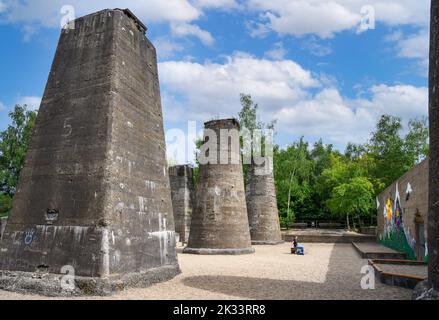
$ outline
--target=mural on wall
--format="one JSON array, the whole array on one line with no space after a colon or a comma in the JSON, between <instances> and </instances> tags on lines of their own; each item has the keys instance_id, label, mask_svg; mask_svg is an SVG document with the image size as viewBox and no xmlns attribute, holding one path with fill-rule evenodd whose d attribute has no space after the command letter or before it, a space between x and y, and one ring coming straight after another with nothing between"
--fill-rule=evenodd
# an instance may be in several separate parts
<instances>
[{"instance_id":1,"label":"mural on wall","mask_svg":"<svg viewBox=\"0 0 439 320\"><path fill-rule=\"evenodd\" d=\"M405 252L409 260L416 260L416 241L412 234L411 230L404 224L404 211L401 205L401 200L399 192L398 183L396 183L395 199L388 198L385 203L383 210L384 222L384 234L380 235L380 243L399 252ZM410 201L410 195L413 191L412 186L408 182L406 190L406 201ZM426 249L424 260L428 260L428 253ZM376 204L379 204L378 200Z\"/></svg>"}]
</instances>

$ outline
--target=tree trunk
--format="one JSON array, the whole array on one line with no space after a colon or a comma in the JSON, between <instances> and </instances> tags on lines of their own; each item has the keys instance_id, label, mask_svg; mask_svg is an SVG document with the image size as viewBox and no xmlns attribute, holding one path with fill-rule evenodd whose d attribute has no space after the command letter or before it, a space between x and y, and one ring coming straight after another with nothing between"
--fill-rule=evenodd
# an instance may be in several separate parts
<instances>
[{"instance_id":1,"label":"tree trunk","mask_svg":"<svg viewBox=\"0 0 439 320\"><path fill-rule=\"evenodd\" d=\"M295 168L291 174L289 184L288 200L287 211L287 218L288 216L290 211L291 195L291 186L293 178L295 174Z\"/></svg>"},{"instance_id":2,"label":"tree trunk","mask_svg":"<svg viewBox=\"0 0 439 320\"><path fill-rule=\"evenodd\" d=\"M350 230L349 215L350 214L346 214L347 229L348 230Z\"/></svg>"}]
</instances>

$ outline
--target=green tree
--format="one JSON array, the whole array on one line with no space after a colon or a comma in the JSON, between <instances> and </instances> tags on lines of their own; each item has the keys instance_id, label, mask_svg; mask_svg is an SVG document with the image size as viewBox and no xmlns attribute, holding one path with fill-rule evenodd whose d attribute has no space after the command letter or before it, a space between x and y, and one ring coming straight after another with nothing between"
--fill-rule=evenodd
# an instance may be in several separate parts
<instances>
[{"instance_id":1,"label":"green tree","mask_svg":"<svg viewBox=\"0 0 439 320\"><path fill-rule=\"evenodd\" d=\"M8 215L12 207L12 197L6 194L2 193L0 193L0 217L3 217Z\"/></svg>"},{"instance_id":2,"label":"green tree","mask_svg":"<svg viewBox=\"0 0 439 320\"><path fill-rule=\"evenodd\" d=\"M241 126L247 128L252 135L255 130L260 129L264 127L263 123L259 122L257 119L257 111L259 107L258 104L253 101L251 95L245 94L241 94L240 99L241 104L242 108L238 115Z\"/></svg>"},{"instance_id":3,"label":"green tree","mask_svg":"<svg viewBox=\"0 0 439 320\"><path fill-rule=\"evenodd\" d=\"M372 183L365 177L354 177L347 182L339 185L332 190L331 197L328 201L327 204L331 211L335 214L346 217L347 228L350 229L350 217L351 215L354 222L354 217L358 217L358 215L370 213L374 206L374 192ZM354 223L354 229L355 227L355 221Z\"/></svg>"},{"instance_id":4,"label":"green tree","mask_svg":"<svg viewBox=\"0 0 439 320\"><path fill-rule=\"evenodd\" d=\"M400 134L402 127L401 120L400 118L387 115L383 115L379 121L375 132L373 132L370 142L370 151L375 161L375 165L374 172L375 176L381 179L385 185L389 185L411 168L409 155L404 152L404 141Z\"/></svg>"},{"instance_id":5,"label":"green tree","mask_svg":"<svg viewBox=\"0 0 439 320\"><path fill-rule=\"evenodd\" d=\"M429 153L429 133L428 122L426 118L422 118L421 120L412 120L408 122L409 131L405 138L405 151L408 155L410 160L413 165L418 163L427 157Z\"/></svg>"},{"instance_id":6,"label":"green tree","mask_svg":"<svg viewBox=\"0 0 439 320\"><path fill-rule=\"evenodd\" d=\"M204 143L205 142L203 138L199 137L201 138L194 139L196 140L194 142L196 146L195 155L195 160L196 166L194 167L193 174L193 182L195 190L199 189L198 188L198 183L200 170L199 167L199 162L198 158L200 150Z\"/></svg>"},{"instance_id":7,"label":"green tree","mask_svg":"<svg viewBox=\"0 0 439 320\"><path fill-rule=\"evenodd\" d=\"M329 193L326 189L324 183L324 179L323 172L331 167L332 157L335 155L339 154L338 152L333 150L333 145L325 145L321 139L315 143L312 151L311 152L311 157L314 162L314 169L312 182L313 190L311 206L313 207L313 211L315 212L317 217L323 218L327 217L329 212L325 204L325 203L329 198Z\"/></svg>"},{"instance_id":8,"label":"green tree","mask_svg":"<svg viewBox=\"0 0 439 320\"><path fill-rule=\"evenodd\" d=\"M420 120L410 120L408 127L408 133L405 137L401 135L403 128L400 118L387 115L383 115L379 121L376 130L372 133L372 137L366 147L368 149L367 154L370 160L370 174L375 180L374 185L380 184L382 188L375 190L378 192L382 191L384 187L388 186L408 171L428 154L428 129L426 123L426 119Z\"/></svg>"},{"instance_id":9,"label":"green tree","mask_svg":"<svg viewBox=\"0 0 439 320\"><path fill-rule=\"evenodd\" d=\"M0 191L12 197L14 194L17 186L20 173L24 163L24 160L32 133L36 118L37 112L27 110L27 106L16 105L13 111L9 113L12 122L5 131L0 132Z\"/></svg>"},{"instance_id":10,"label":"green tree","mask_svg":"<svg viewBox=\"0 0 439 320\"><path fill-rule=\"evenodd\" d=\"M285 149L275 148L274 153L274 169L276 190L278 201L278 207L281 217L291 220L295 218L307 219L310 214L312 215L315 213L312 206L313 185L312 187L314 163L310 155L307 144L302 137L299 141L289 146Z\"/></svg>"},{"instance_id":11,"label":"green tree","mask_svg":"<svg viewBox=\"0 0 439 320\"><path fill-rule=\"evenodd\" d=\"M238 117L242 130L248 130L247 135L242 135L240 140L241 146L241 152L243 159L248 159L253 163L254 152L259 149L261 156L272 156L271 151L265 149L268 138L267 132L263 131L266 129L270 130L273 134L275 126L275 120L267 124L261 121L258 121L258 104L253 101L251 95L247 94L240 94L240 100L242 108L238 114ZM243 162L244 183L247 187L248 181L248 177L249 165ZM254 133L259 130L261 134L260 138L261 140L255 146L253 141ZM267 150L270 154L264 154ZM248 139L250 141L244 141L244 139Z\"/></svg>"},{"instance_id":12,"label":"green tree","mask_svg":"<svg viewBox=\"0 0 439 320\"><path fill-rule=\"evenodd\" d=\"M352 161L345 157L336 154L332 154L331 159L331 166L323 171L322 176L323 177L322 181L323 187L331 192L336 187L349 181L353 178L357 177L362 176L364 172L357 162Z\"/></svg>"}]
</instances>

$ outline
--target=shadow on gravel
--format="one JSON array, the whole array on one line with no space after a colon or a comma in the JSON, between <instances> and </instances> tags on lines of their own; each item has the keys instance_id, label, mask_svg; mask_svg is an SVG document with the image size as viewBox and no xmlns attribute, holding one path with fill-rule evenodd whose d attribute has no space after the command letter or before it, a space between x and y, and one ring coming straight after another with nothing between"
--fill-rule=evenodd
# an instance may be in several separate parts
<instances>
[{"instance_id":1,"label":"shadow on gravel","mask_svg":"<svg viewBox=\"0 0 439 320\"><path fill-rule=\"evenodd\" d=\"M330 258L327 275L324 283L289 280L281 280L262 278L256 278L237 276L201 276L189 277L182 280L185 286L242 298L260 300L282 300L313 299L323 300L340 299L355 300L410 299L412 291L406 289L382 285L376 280L376 290L365 290L361 289L360 282L362 277L361 268L367 262L358 258L358 265L347 266L350 270L349 274L344 274L339 270L346 270L346 260L342 259L347 255L358 254L352 250L346 251L347 247L342 245L335 245ZM292 268L291 272L295 272Z\"/></svg>"}]
</instances>

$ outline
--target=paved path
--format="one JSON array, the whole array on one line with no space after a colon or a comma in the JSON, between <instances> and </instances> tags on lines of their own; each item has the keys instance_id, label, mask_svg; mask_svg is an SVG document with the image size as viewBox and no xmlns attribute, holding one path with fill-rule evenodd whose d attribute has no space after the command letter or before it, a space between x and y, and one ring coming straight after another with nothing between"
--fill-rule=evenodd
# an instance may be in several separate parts
<instances>
[{"instance_id":1,"label":"paved path","mask_svg":"<svg viewBox=\"0 0 439 320\"><path fill-rule=\"evenodd\" d=\"M384 285L376 281L376 290L364 290L360 288L361 272L361 267L367 265L367 261L361 259L351 244L305 244L306 256L289 255L290 245L286 244L274 246L256 246L256 253L252 255L236 256L211 256L179 255L179 259L183 273L171 281L155 285L145 289L134 289L124 291L112 297L101 298L93 297L88 299L242 299L398 299L410 299L412 291L407 289ZM8 292L0 291L0 299L42 299L40 296L26 296Z\"/></svg>"},{"instance_id":2,"label":"paved path","mask_svg":"<svg viewBox=\"0 0 439 320\"><path fill-rule=\"evenodd\" d=\"M403 252L399 252L383 245L375 242L368 243L352 242L353 246L355 247L362 258L367 259L392 259L407 260L407 254Z\"/></svg>"},{"instance_id":3,"label":"paved path","mask_svg":"<svg viewBox=\"0 0 439 320\"><path fill-rule=\"evenodd\" d=\"M362 252L385 253L398 253L398 252L392 249L378 243L355 243L355 244Z\"/></svg>"},{"instance_id":4,"label":"paved path","mask_svg":"<svg viewBox=\"0 0 439 320\"><path fill-rule=\"evenodd\" d=\"M386 273L399 274L399 275L410 276L414 276L426 279L428 278L428 266L426 265L409 265L387 264L382 264L378 263L376 264L375 264L379 269Z\"/></svg>"}]
</instances>

